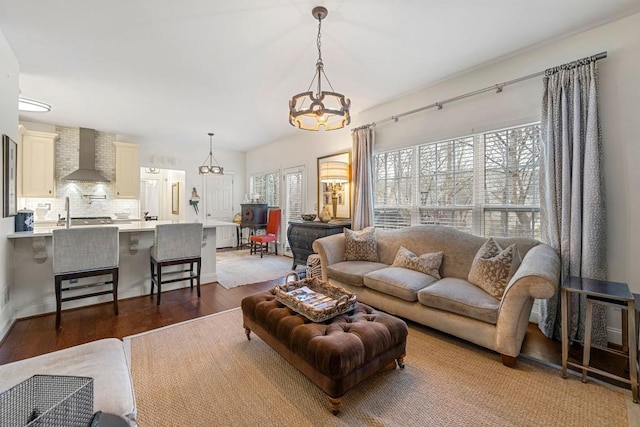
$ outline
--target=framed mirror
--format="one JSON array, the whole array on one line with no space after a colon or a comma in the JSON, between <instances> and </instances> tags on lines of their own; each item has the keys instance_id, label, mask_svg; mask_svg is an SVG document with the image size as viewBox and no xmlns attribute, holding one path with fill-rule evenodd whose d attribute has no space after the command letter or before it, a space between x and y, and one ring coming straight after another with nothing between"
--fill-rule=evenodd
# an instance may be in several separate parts
<instances>
[{"instance_id":1,"label":"framed mirror","mask_svg":"<svg viewBox=\"0 0 640 427\"><path fill-rule=\"evenodd\" d=\"M332 214L332 219L351 219L351 152L348 151L331 155L317 158L318 184L318 215L322 212L324 206L329 206L329 209Z\"/></svg>"}]
</instances>

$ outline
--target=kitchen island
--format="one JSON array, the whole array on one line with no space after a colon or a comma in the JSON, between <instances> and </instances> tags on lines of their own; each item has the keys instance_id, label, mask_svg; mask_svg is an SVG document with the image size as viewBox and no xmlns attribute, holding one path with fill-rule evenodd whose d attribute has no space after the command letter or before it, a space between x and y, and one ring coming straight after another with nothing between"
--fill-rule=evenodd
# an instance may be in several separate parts
<instances>
[{"instance_id":1,"label":"kitchen island","mask_svg":"<svg viewBox=\"0 0 640 427\"><path fill-rule=\"evenodd\" d=\"M17 232L6 235L12 245L12 257L8 267L12 269L13 283L10 293L15 310L15 317L19 318L51 312L55 312L54 276L52 262L52 230L65 227L51 224L38 226L31 232ZM120 234L118 299L123 299L148 294L150 289L149 249L152 245L155 227L160 224L172 223L172 221L129 221L97 226L118 226ZM201 279L202 283L216 282L216 229L222 227L238 227L232 222L209 220L203 222L202 262ZM65 303L64 309L110 301L112 296L99 296ZM163 292L189 286L189 280L163 285ZM94 278L80 279L79 284L95 282Z\"/></svg>"}]
</instances>

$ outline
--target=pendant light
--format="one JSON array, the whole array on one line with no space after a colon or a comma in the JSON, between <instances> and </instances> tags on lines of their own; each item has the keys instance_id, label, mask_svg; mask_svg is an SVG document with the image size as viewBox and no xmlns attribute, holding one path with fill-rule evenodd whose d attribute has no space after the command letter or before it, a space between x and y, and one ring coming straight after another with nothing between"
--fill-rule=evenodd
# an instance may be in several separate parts
<instances>
[{"instance_id":1,"label":"pendant light","mask_svg":"<svg viewBox=\"0 0 640 427\"><path fill-rule=\"evenodd\" d=\"M307 91L294 95L289 102L289 123L293 126L306 130L318 131L321 127L325 130L333 130L342 128L350 123L350 100L334 90L324 71L321 49L321 22L329 14L325 7L319 6L312 9L312 14L318 21L317 47L318 51L318 58L316 64L316 71ZM332 90L330 91L322 91L322 83L323 78ZM316 82L316 88L315 92L310 89Z\"/></svg>"},{"instance_id":2,"label":"pendant light","mask_svg":"<svg viewBox=\"0 0 640 427\"><path fill-rule=\"evenodd\" d=\"M223 167L220 166L215 158L212 153L212 138L214 135L214 133L208 133L210 140L210 147L209 154L205 161L203 165L199 166L199 174L204 175L223 175ZM208 165L206 164L208 160ZM215 165L212 163L215 162Z\"/></svg>"}]
</instances>

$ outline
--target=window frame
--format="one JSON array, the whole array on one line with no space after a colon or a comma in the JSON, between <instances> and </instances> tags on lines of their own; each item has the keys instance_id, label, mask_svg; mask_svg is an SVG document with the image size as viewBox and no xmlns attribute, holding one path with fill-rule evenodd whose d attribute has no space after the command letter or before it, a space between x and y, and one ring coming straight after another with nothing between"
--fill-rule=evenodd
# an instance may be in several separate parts
<instances>
[{"instance_id":1,"label":"window frame","mask_svg":"<svg viewBox=\"0 0 640 427\"><path fill-rule=\"evenodd\" d=\"M495 231L496 226L490 227L485 220L490 212L506 212L505 223L508 227L510 213L527 212L531 213L531 226L523 230L531 230L529 235L516 234L519 236L540 239L540 205L538 185L539 176L540 136L540 122L538 121L436 141L426 142L409 146L374 153L374 177L378 175L379 156L388 156L402 151L409 152L411 157L410 201L408 205L379 204L375 202L380 199L379 190L375 185L381 180L374 178L374 222L376 227L393 229L413 225L436 223L443 223L439 221L424 221L425 211L440 211L439 218L448 216L447 212L454 212L449 218L455 218L455 211L471 211L471 225L454 225L452 220L448 225L476 235L486 235L490 228ZM490 203L486 201L487 181L487 163L486 159L487 137L492 135L511 131L536 126L538 134L533 135L533 144L538 143L531 154L535 160L530 173L533 181L526 188L531 194L532 202L527 204L502 204ZM428 205L423 204L422 175L420 168L424 160L419 157L427 148L446 144L468 143L472 143L472 153L471 205L463 204L440 205L436 204ZM450 169L434 174L437 182L437 176L453 178L452 189L457 185L456 176L461 176L469 172L469 169ZM452 162L455 166L457 161L454 154ZM460 158L460 163L470 160ZM455 144L450 150L455 153ZM379 219L381 214L385 216L384 220ZM389 178L385 177L387 188ZM509 140L505 149L509 150ZM509 164L504 170L510 170ZM505 157L510 153L505 151Z\"/></svg>"}]
</instances>

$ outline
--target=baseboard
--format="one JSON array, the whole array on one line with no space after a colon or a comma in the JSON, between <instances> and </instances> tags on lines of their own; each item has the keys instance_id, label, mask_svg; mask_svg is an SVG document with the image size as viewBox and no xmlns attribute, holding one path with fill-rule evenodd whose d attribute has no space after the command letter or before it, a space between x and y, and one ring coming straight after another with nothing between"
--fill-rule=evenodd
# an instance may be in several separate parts
<instances>
[{"instance_id":1,"label":"baseboard","mask_svg":"<svg viewBox=\"0 0 640 427\"><path fill-rule=\"evenodd\" d=\"M15 314L14 316L13 310L6 310L12 314L6 316L4 311L0 316L0 343L2 343L5 337L8 333L13 325L16 319Z\"/></svg>"},{"instance_id":2,"label":"baseboard","mask_svg":"<svg viewBox=\"0 0 640 427\"><path fill-rule=\"evenodd\" d=\"M622 332L621 328L611 327L613 326L607 326L607 339L609 343L613 344L622 345ZM540 316L540 309L539 300L534 300L534 302L531 313L529 321L532 323L538 324ZM620 314L620 309L608 309L607 316L608 324L611 324L614 318L619 318Z\"/></svg>"}]
</instances>

